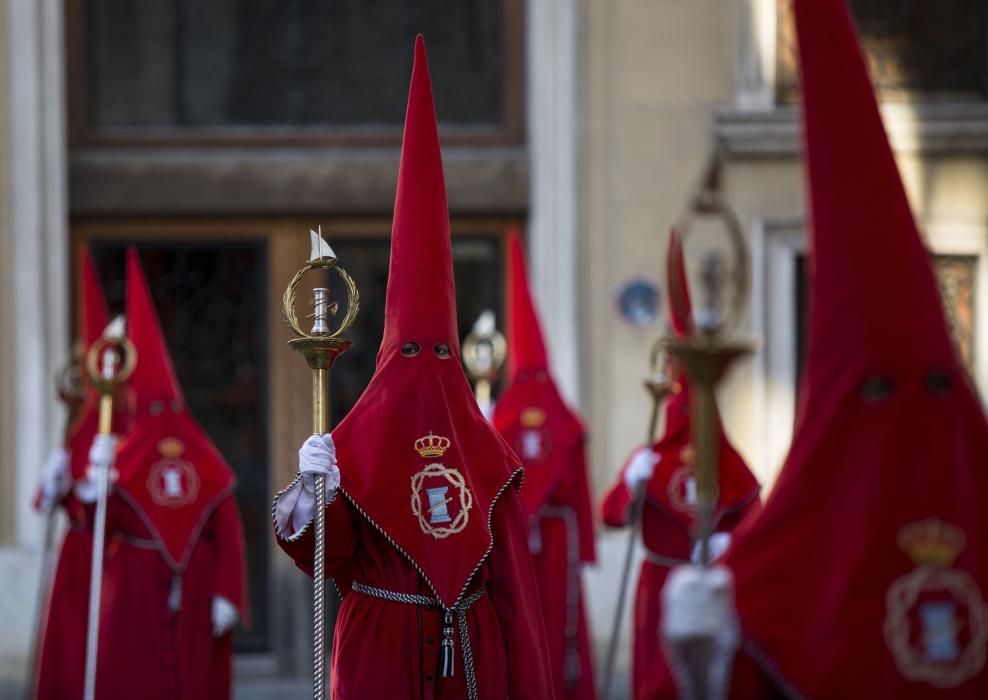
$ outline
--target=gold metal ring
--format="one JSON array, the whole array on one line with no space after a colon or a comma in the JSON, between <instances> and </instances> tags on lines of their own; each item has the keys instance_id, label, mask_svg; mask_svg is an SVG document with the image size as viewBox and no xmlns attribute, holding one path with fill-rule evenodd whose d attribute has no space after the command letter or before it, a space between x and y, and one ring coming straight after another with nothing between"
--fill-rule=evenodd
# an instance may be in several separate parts
<instances>
[{"instance_id":1,"label":"gold metal ring","mask_svg":"<svg viewBox=\"0 0 988 700\"><path fill-rule=\"evenodd\" d=\"M92 383L103 393L110 393L114 387L121 384L127 380L135 369L137 361L137 352L135 347L127 337L108 337L99 339L90 346L86 359L86 367ZM116 348L118 356L122 358L122 363L112 377L108 379L103 377L100 366L102 352L108 348Z\"/></svg>"},{"instance_id":2,"label":"gold metal ring","mask_svg":"<svg viewBox=\"0 0 988 700\"><path fill-rule=\"evenodd\" d=\"M335 258L323 258L307 262L305 266L298 270L283 294L282 312L286 322L295 334L301 338L338 338L353 324L359 311L359 293L355 283L343 268L337 265ZM307 332L303 331L299 323L295 309L297 293L299 287L305 274L311 270L324 270L334 268L346 287L347 305L346 312L337 329L325 335L314 336Z\"/></svg>"},{"instance_id":3,"label":"gold metal ring","mask_svg":"<svg viewBox=\"0 0 988 700\"><path fill-rule=\"evenodd\" d=\"M735 212L722 196L720 185L721 152L717 150L713 155L704 178L704 182L691 201L689 208L676 224L676 229L685 243L692 225L698 218L717 218L723 225L730 245L733 251L733 264L729 268L729 278L733 292L729 305L728 314L720 332L725 334L737 327L742 319L750 294L750 255L741 223Z\"/></svg>"}]
</instances>

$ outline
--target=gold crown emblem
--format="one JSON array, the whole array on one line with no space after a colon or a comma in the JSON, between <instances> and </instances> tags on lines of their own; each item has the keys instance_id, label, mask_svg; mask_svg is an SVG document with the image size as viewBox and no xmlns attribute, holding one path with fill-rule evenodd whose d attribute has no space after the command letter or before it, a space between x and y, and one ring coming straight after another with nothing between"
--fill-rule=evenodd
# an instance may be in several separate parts
<instances>
[{"instance_id":1,"label":"gold crown emblem","mask_svg":"<svg viewBox=\"0 0 988 700\"><path fill-rule=\"evenodd\" d=\"M445 437L434 435L431 431L428 435L417 439L414 444L414 449L423 457L437 457L442 456L447 449L451 446L451 441Z\"/></svg>"},{"instance_id":2,"label":"gold crown emblem","mask_svg":"<svg viewBox=\"0 0 988 700\"><path fill-rule=\"evenodd\" d=\"M898 537L898 544L917 565L950 566L964 548L966 543L966 537L961 529L933 517L904 526L900 531Z\"/></svg>"},{"instance_id":3,"label":"gold crown emblem","mask_svg":"<svg viewBox=\"0 0 988 700\"><path fill-rule=\"evenodd\" d=\"M546 417L545 412L541 409L537 407L528 407L522 411L520 418L522 425L527 428L540 427L545 423Z\"/></svg>"},{"instance_id":4,"label":"gold crown emblem","mask_svg":"<svg viewBox=\"0 0 988 700\"><path fill-rule=\"evenodd\" d=\"M159 441L157 445L157 449L163 456L171 458L177 458L184 452L185 446L179 439L172 437L168 437Z\"/></svg>"}]
</instances>

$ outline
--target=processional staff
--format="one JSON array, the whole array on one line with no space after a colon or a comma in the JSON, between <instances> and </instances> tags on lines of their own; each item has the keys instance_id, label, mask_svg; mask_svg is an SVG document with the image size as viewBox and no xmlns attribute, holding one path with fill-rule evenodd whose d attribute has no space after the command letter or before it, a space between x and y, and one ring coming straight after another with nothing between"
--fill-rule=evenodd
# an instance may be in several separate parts
<instances>
[{"instance_id":1,"label":"processional staff","mask_svg":"<svg viewBox=\"0 0 988 700\"><path fill-rule=\"evenodd\" d=\"M289 341L289 346L304 356L312 372L312 399L313 433L322 436L330 431L329 404L329 387L330 371L336 359L353 344L341 335L353 324L359 310L359 294L355 283L342 267L338 266L335 254L322 237L320 231L310 231L311 251L310 259L295 275L286 289L283 298L283 312L286 322L297 337ZM325 543L325 475L315 477L315 491L313 593L313 695L315 700L324 700L326 687ZM335 271L345 285L346 309L337 329L332 330L329 324L330 316L336 317L340 305L329 300L329 288L318 287L313 290L313 325L309 334L301 329L295 310L297 292L304 276L310 270Z\"/></svg>"},{"instance_id":2,"label":"processional staff","mask_svg":"<svg viewBox=\"0 0 988 700\"><path fill-rule=\"evenodd\" d=\"M122 327L111 326L106 334L89 348L86 360L86 368L92 384L100 394L98 436L107 437L112 434L114 392L133 372L138 358L135 347L124 335ZM109 481L109 459L98 459L88 466L95 481L96 493L96 503L93 536L87 628L84 691L84 700L94 700L95 690L103 563L106 526L106 515Z\"/></svg>"},{"instance_id":3,"label":"processional staff","mask_svg":"<svg viewBox=\"0 0 988 700\"><path fill-rule=\"evenodd\" d=\"M506 358L506 341L502 333L496 328L494 311L486 310L481 313L470 332L464 339L461 352L463 363L470 377L473 381L476 399L483 415L490 419L493 408L492 401L492 385L497 379Z\"/></svg>"},{"instance_id":4,"label":"processional staff","mask_svg":"<svg viewBox=\"0 0 988 700\"><path fill-rule=\"evenodd\" d=\"M701 268L702 303L688 335L665 340L663 345L683 369L691 384L690 408L692 429L691 440L694 448L697 507L693 537L699 544L698 566L705 570L711 563L709 540L716 525L715 515L719 491L719 451L721 430L715 390L735 360L752 352L755 344L747 340L734 340L729 337L739 324L749 297L749 254L740 223L721 195L721 157L716 152L702 184L689 209L676 228L684 240L696 219L717 219L724 229L733 260L728 264L720 253L712 252L704 257ZM696 700L715 700L725 697L728 672L737 640L711 613L679 605L663 617L665 641L671 653L679 657L677 680L680 690ZM675 304L687 298L686 280L675 274L670 274L670 300Z\"/></svg>"},{"instance_id":5,"label":"processional staff","mask_svg":"<svg viewBox=\"0 0 988 700\"><path fill-rule=\"evenodd\" d=\"M636 541L639 535L646 490L643 482L632 495L632 501L630 509L630 524L620 578L618 603L612 621L611 633L607 650L601 697L608 698L613 681L617 652L622 626ZM643 381L643 386L649 397L651 409L646 431L646 447L650 449L656 440L659 412L662 402L673 390L673 386L667 379L660 339L654 344L650 354L650 363L651 375Z\"/></svg>"}]
</instances>

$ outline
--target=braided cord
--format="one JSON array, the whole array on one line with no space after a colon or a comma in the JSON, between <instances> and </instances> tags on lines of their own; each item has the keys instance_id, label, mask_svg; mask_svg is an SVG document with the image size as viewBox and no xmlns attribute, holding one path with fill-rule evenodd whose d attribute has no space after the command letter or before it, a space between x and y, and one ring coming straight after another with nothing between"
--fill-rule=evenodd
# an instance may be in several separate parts
<instances>
[{"instance_id":1,"label":"braided cord","mask_svg":"<svg viewBox=\"0 0 988 700\"><path fill-rule=\"evenodd\" d=\"M325 633L326 624L325 609L325 511L326 507L325 484L325 476L321 474L315 478L315 538L313 580L313 700L324 700L326 680L325 667L326 652Z\"/></svg>"},{"instance_id":2,"label":"braided cord","mask_svg":"<svg viewBox=\"0 0 988 700\"><path fill-rule=\"evenodd\" d=\"M469 634L467 615L468 609L484 595L486 589L482 588L463 598L461 602L449 609L444 608L438 599L428 596L398 592L367 585L355 581L350 588L354 591L361 594L395 603L433 607L456 613L463 659L464 671L467 687L469 700L478 700L479 696L473 654Z\"/></svg>"}]
</instances>

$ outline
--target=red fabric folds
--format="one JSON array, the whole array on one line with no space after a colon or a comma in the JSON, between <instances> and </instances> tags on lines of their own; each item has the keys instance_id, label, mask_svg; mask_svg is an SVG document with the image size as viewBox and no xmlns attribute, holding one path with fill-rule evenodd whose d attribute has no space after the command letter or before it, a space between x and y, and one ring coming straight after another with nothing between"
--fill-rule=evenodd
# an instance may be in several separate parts
<instances>
[{"instance_id":1,"label":"red fabric folds","mask_svg":"<svg viewBox=\"0 0 988 700\"><path fill-rule=\"evenodd\" d=\"M494 546L490 525L492 509L506 488L517 486L522 474L516 457L482 417L460 363L449 223L437 126L424 43L420 38L416 43L394 213L384 335L374 376L358 402L333 432L342 474L341 487L345 497L417 567L441 601L451 607L466 591L471 578Z\"/></svg>"},{"instance_id":2,"label":"red fabric folds","mask_svg":"<svg viewBox=\"0 0 988 700\"><path fill-rule=\"evenodd\" d=\"M557 698L594 698L593 663L583 602L581 564L595 561L593 517L585 454L585 432L581 421L565 404L550 373L545 345L526 276L522 249L516 231L509 236L509 309L508 335L511 382L498 401L493 416L493 425L521 458L526 477L522 497L530 515L530 540L546 627Z\"/></svg>"},{"instance_id":3,"label":"red fabric folds","mask_svg":"<svg viewBox=\"0 0 988 700\"><path fill-rule=\"evenodd\" d=\"M987 429L984 413L951 346L932 269L903 190L847 8L841 0L796 0L794 5L801 58L807 169L812 218L812 304L801 412L794 440L776 487L760 518L744 529L729 553L746 648L778 691L792 697L988 698L986 595L988 591Z\"/></svg>"},{"instance_id":4,"label":"red fabric folds","mask_svg":"<svg viewBox=\"0 0 988 700\"><path fill-rule=\"evenodd\" d=\"M173 569L180 572L186 567L195 543L213 510L233 492L236 477L223 458L187 410L158 321L157 315L136 251L132 249L127 254L127 312L130 338L137 351L138 363L128 383L136 398L137 411L132 436L122 444L117 459L117 469L121 475L115 489L137 512L160 545L161 554Z\"/></svg>"}]
</instances>

